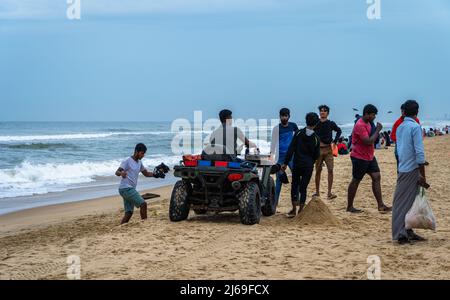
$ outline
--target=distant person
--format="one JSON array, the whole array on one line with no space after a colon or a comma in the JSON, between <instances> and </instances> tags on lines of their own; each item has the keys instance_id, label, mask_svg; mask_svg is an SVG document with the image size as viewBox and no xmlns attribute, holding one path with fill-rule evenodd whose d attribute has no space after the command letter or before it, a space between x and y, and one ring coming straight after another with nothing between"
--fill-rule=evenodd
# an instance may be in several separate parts
<instances>
[{"instance_id":1,"label":"distant person","mask_svg":"<svg viewBox=\"0 0 450 300\"><path fill-rule=\"evenodd\" d=\"M426 129L424 127L422 130L422 136L424 139L427 135Z\"/></svg>"},{"instance_id":2,"label":"distant person","mask_svg":"<svg viewBox=\"0 0 450 300\"><path fill-rule=\"evenodd\" d=\"M338 142L337 147L338 147L338 151L339 155L345 155L349 154L349 152L347 146L347 145L342 137L341 137Z\"/></svg>"},{"instance_id":3,"label":"distant person","mask_svg":"<svg viewBox=\"0 0 450 300\"><path fill-rule=\"evenodd\" d=\"M381 124L377 122L375 133L371 134L372 130L370 125L375 119L378 112L377 108L373 105L369 104L364 107L363 116L356 123L352 133L353 143L353 149L351 153L352 169L353 178L348 188L348 200L347 211L353 213L359 213L363 211L354 207L354 200L359 185L365 174L369 174L372 180L372 189L378 204L378 210L381 212L387 212L391 211L391 208L385 205L382 200L381 183L381 173L376 159L374 155L374 145L379 135L382 128Z\"/></svg>"},{"instance_id":4,"label":"distant person","mask_svg":"<svg viewBox=\"0 0 450 300\"><path fill-rule=\"evenodd\" d=\"M330 108L326 105L322 105L318 107L320 114L320 121L315 128L315 133L319 136L320 140L320 155L317 161L315 166L316 170L315 183L316 187L316 191L315 195L320 197L320 185L322 168L324 161L327 167L328 175L328 191L327 196L329 200L337 198L337 196L332 193L333 180L334 168L334 158L332 148L332 144L336 145L337 141L340 137L343 131L336 125L336 123L328 119L330 111ZM333 139L333 132L337 133Z\"/></svg>"},{"instance_id":5,"label":"distant person","mask_svg":"<svg viewBox=\"0 0 450 300\"><path fill-rule=\"evenodd\" d=\"M210 137L210 144L213 148L209 151L215 153L207 153L210 154L224 154L229 155L236 156L240 154L243 146L244 145L250 148L256 148L256 144L255 144L247 139L241 129L232 126L232 111L225 109L219 113L219 118L221 123L220 127L213 131ZM224 147L215 147L220 145Z\"/></svg>"},{"instance_id":6,"label":"distant person","mask_svg":"<svg viewBox=\"0 0 450 300\"><path fill-rule=\"evenodd\" d=\"M445 129L446 134L449 134L449 126L446 126Z\"/></svg>"},{"instance_id":7,"label":"distant person","mask_svg":"<svg viewBox=\"0 0 450 300\"><path fill-rule=\"evenodd\" d=\"M386 130L384 133L385 142L385 146L388 147L392 146L391 145L391 142L390 135Z\"/></svg>"},{"instance_id":8,"label":"distant person","mask_svg":"<svg viewBox=\"0 0 450 300\"><path fill-rule=\"evenodd\" d=\"M430 129L427 134L427 137L435 137L435 133L433 129L434 128L430 128Z\"/></svg>"},{"instance_id":9,"label":"distant person","mask_svg":"<svg viewBox=\"0 0 450 300\"><path fill-rule=\"evenodd\" d=\"M139 173L141 173L146 177L154 177L153 173L148 171L143 165L141 160L144 158L148 147L141 143L136 145L135 150L133 155L122 162L115 175L119 177L122 177L119 188L119 193L123 199L125 214L120 224L128 223L132 216L134 211L134 207L139 208L140 210L141 219L143 220L147 219L147 204L142 197L136 190Z\"/></svg>"},{"instance_id":10,"label":"distant person","mask_svg":"<svg viewBox=\"0 0 450 300\"><path fill-rule=\"evenodd\" d=\"M311 112L306 115L306 127L298 131L295 135L291 143L282 166L282 170L285 171L289 163L293 160L293 165L294 167L292 176L291 199L293 208L288 215L290 217L295 217L297 214L297 206L299 206L298 214L302 211L305 205L307 197L307 188L311 179L315 162L320 157L320 139L315 132L315 128L319 121L319 116L315 113Z\"/></svg>"},{"instance_id":11,"label":"distant person","mask_svg":"<svg viewBox=\"0 0 450 300\"><path fill-rule=\"evenodd\" d=\"M398 128L397 133L397 137L399 160L399 170L396 188L393 203L392 230L393 241L394 240L401 244L409 243L411 241L424 241L425 239L415 234L413 230L407 230L405 227L405 216L411 208L415 200L419 186L429 188L426 178L425 171L425 156L421 128L416 120L419 110L419 104L414 100L407 100L404 105L405 118L403 123Z\"/></svg>"},{"instance_id":12,"label":"distant person","mask_svg":"<svg viewBox=\"0 0 450 300\"><path fill-rule=\"evenodd\" d=\"M294 122L289 122L291 115L289 108L282 108L279 113L280 120L280 124L275 127L272 132L272 136L271 149L270 154L278 164L282 165L284 162L290 145L296 132L298 131L298 127ZM275 192L276 202L278 203L281 191L282 186L282 182L280 178L280 172L278 172L276 176L276 188ZM291 160L288 165L292 173L293 167L293 162Z\"/></svg>"}]
</instances>

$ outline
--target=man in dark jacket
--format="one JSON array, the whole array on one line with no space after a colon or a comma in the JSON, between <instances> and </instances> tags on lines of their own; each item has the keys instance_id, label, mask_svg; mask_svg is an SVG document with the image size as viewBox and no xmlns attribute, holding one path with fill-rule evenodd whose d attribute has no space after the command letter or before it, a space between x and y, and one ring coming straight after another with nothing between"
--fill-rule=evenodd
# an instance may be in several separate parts
<instances>
[{"instance_id":1,"label":"man in dark jacket","mask_svg":"<svg viewBox=\"0 0 450 300\"><path fill-rule=\"evenodd\" d=\"M285 171L293 156L293 167L292 180L291 197L293 209L288 215L290 217L295 217L297 213L297 206L300 205L299 214L305 206L305 204L307 197L307 188L310 182L316 160L320 157L320 139L314 131L314 129L319 122L319 116L315 113L308 113L306 116L306 122L307 126L296 133L290 145L283 165L281 170Z\"/></svg>"}]
</instances>

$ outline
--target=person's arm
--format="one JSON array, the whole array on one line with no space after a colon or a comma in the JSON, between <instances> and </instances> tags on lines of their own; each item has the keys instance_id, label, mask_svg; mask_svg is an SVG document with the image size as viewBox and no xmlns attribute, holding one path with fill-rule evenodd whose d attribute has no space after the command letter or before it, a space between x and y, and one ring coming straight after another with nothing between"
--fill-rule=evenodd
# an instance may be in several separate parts
<instances>
[{"instance_id":1,"label":"person's arm","mask_svg":"<svg viewBox=\"0 0 450 300\"><path fill-rule=\"evenodd\" d=\"M127 176L127 172L121 167L119 167L117 171L115 173L116 176L126 178Z\"/></svg>"},{"instance_id":2,"label":"person's arm","mask_svg":"<svg viewBox=\"0 0 450 300\"><path fill-rule=\"evenodd\" d=\"M319 137L316 136L315 138L315 142L313 156L313 161L316 162L320 155L320 144Z\"/></svg>"},{"instance_id":3,"label":"person's arm","mask_svg":"<svg viewBox=\"0 0 450 300\"><path fill-rule=\"evenodd\" d=\"M332 130L336 132L336 135L333 141L334 144L336 144L341 136L342 135L342 131L340 127L334 122L332 122Z\"/></svg>"},{"instance_id":4,"label":"person's arm","mask_svg":"<svg viewBox=\"0 0 450 300\"><path fill-rule=\"evenodd\" d=\"M120 166L115 173L115 175L119 177L126 178L127 176L127 172L125 171L127 168L128 161L126 160L122 162Z\"/></svg>"},{"instance_id":5,"label":"person's arm","mask_svg":"<svg viewBox=\"0 0 450 300\"><path fill-rule=\"evenodd\" d=\"M140 172L146 177L154 177L154 176L153 172L150 172L146 169L145 169Z\"/></svg>"},{"instance_id":6,"label":"person's arm","mask_svg":"<svg viewBox=\"0 0 450 300\"><path fill-rule=\"evenodd\" d=\"M140 170L142 174L146 177L154 177L154 176L153 172L149 172L143 165L142 163L141 166Z\"/></svg>"},{"instance_id":7,"label":"person's arm","mask_svg":"<svg viewBox=\"0 0 450 300\"><path fill-rule=\"evenodd\" d=\"M378 123L375 131L370 137L367 135L361 135L361 139L364 144L367 145L374 145L377 140L380 134L380 132L382 129L382 124ZM363 129L362 127L357 127L361 129L357 131L359 131Z\"/></svg>"},{"instance_id":8,"label":"person's arm","mask_svg":"<svg viewBox=\"0 0 450 300\"><path fill-rule=\"evenodd\" d=\"M426 178L425 167L426 163L425 156L423 141L421 134L421 128L416 126L413 130L412 134L415 154L416 156L416 162L418 163L419 167L419 171L420 175L419 180L419 185L425 188L429 188L430 186L427 182Z\"/></svg>"},{"instance_id":9,"label":"person's arm","mask_svg":"<svg viewBox=\"0 0 450 300\"><path fill-rule=\"evenodd\" d=\"M297 134L298 134L297 132L292 140L287 152L284 162L283 167L282 165L283 170L286 170L287 167L292 159L292 158L294 154L297 142Z\"/></svg>"}]
</instances>

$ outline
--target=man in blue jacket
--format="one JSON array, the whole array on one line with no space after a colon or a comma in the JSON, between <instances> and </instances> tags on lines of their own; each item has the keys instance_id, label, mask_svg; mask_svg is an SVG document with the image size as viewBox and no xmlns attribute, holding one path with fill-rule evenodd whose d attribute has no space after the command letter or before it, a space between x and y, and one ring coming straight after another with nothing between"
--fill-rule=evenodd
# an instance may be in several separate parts
<instances>
[{"instance_id":1,"label":"man in blue jacket","mask_svg":"<svg viewBox=\"0 0 450 300\"><path fill-rule=\"evenodd\" d=\"M274 128L272 132L271 153L272 156L275 156L275 160L279 165L284 164L285 158L295 133L298 131L298 127L294 122L289 122L290 118L290 110L287 108L282 108L280 111L280 124ZM282 183L280 177L283 172L278 172L276 178L276 201L278 204L280 193L281 193ZM291 171L293 170L293 164L291 160L288 165Z\"/></svg>"}]
</instances>

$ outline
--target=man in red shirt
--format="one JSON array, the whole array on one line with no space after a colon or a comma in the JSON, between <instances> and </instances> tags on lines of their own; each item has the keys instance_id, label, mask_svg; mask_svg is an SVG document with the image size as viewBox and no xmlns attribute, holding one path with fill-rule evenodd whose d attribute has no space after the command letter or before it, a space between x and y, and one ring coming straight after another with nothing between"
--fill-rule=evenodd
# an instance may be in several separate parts
<instances>
[{"instance_id":1,"label":"man in red shirt","mask_svg":"<svg viewBox=\"0 0 450 300\"><path fill-rule=\"evenodd\" d=\"M374 144L378 137L382 128L381 124L377 123L376 131L371 135L372 128L371 124L375 119L378 112L377 108L373 105L369 104L364 107L363 115L357 122L354 127L352 135L352 149L351 158L353 170L352 172L353 178L348 188L348 202L347 211L353 213L358 213L363 212L353 206L354 200L359 184L365 175L365 174L369 174L372 180L372 189L378 204L378 210L381 212L388 212L392 210L392 208L385 205L382 200L381 183L381 173L376 159L374 155Z\"/></svg>"}]
</instances>

